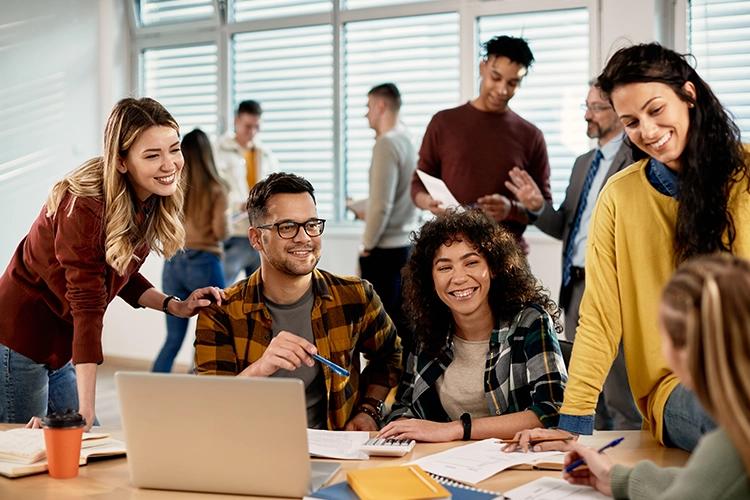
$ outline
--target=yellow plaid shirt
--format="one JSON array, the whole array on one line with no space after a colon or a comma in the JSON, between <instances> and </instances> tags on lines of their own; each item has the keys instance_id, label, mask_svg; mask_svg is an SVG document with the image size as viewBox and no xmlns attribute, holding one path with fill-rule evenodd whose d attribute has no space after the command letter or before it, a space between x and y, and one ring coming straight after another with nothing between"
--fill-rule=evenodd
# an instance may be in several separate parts
<instances>
[{"instance_id":1,"label":"yellow plaid shirt","mask_svg":"<svg viewBox=\"0 0 750 500\"><path fill-rule=\"evenodd\" d=\"M328 429L343 429L358 401L359 391L364 392L369 384L395 388L402 373L402 349L395 327L383 308L379 298L370 284L357 278L338 276L315 268L313 272L314 305L311 314L311 319L315 343L320 355L351 372L349 377L333 376L329 368L323 364L328 400ZM225 290L226 298L219 307L215 304L201 310L198 318L195 346L195 365L199 375L237 375L263 355L272 338L271 317L264 303L259 271ZM360 352L368 360L367 366L362 371L360 365Z\"/></svg>"}]
</instances>

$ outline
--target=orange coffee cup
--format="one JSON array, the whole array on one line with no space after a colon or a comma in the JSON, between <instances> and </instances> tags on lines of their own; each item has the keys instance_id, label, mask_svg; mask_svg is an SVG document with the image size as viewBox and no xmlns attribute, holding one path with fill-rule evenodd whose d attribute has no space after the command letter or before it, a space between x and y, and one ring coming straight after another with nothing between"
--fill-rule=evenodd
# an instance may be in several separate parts
<instances>
[{"instance_id":1,"label":"orange coffee cup","mask_svg":"<svg viewBox=\"0 0 750 500\"><path fill-rule=\"evenodd\" d=\"M85 419L74 410L70 409L63 413L54 413L43 418L41 424L44 431L45 444L48 462L49 476L56 479L65 479L77 477L79 465L83 429L85 425Z\"/></svg>"}]
</instances>

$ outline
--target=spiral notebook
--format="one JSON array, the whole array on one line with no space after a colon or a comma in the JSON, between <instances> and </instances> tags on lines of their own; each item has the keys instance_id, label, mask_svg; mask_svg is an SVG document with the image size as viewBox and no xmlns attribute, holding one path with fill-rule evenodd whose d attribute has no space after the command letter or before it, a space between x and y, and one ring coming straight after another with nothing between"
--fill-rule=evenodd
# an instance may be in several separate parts
<instances>
[{"instance_id":1,"label":"spiral notebook","mask_svg":"<svg viewBox=\"0 0 750 500\"><path fill-rule=\"evenodd\" d=\"M429 475L445 487L451 494L451 500L504 500L506 497L499 493L472 487L432 474ZM346 481L344 481L321 489L314 493L306 495L303 500L359 500L359 498L351 488Z\"/></svg>"}]
</instances>

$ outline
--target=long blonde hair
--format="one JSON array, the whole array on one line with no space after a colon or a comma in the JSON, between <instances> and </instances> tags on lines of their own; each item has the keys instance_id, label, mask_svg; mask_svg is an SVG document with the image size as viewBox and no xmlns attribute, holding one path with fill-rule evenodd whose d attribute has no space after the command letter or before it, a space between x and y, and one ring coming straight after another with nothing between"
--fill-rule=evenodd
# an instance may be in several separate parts
<instances>
[{"instance_id":1,"label":"long blonde hair","mask_svg":"<svg viewBox=\"0 0 750 500\"><path fill-rule=\"evenodd\" d=\"M688 366L699 401L727 433L743 459L746 471L750 474L750 262L727 254L719 254L694 259L677 270L663 292L662 305L672 310L662 316L665 328L675 347L687 349Z\"/></svg>"},{"instance_id":2,"label":"long blonde hair","mask_svg":"<svg viewBox=\"0 0 750 500\"><path fill-rule=\"evenodd\" d=\"M48 217L54 217L65 194L69 192L72 196L68 206L67 216L71 216L76 198L101 198L104 206L105 260L121 276L136 256L135 252L143 245L148 245L151 250L166 258L172 257L184 245L185 231L181 221L184 197L183 182L178 182L176 192L169 197L156 196L152 214L140 228L136 222L136 207L127 176L117 171L118 160L127 156L129 149L142 133L153 126L168 126L179 132L179 126L167 110L158 102L149 98L125 98L117 103L110 114L104 133L104 156L89 160L51 187L46 203Z\"/></svg>"}]
</instances>

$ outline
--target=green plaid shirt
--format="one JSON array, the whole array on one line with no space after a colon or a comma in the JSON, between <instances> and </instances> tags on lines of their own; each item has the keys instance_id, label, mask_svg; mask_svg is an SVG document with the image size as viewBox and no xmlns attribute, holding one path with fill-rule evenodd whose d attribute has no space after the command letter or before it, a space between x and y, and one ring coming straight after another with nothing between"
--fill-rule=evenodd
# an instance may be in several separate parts
<instances>
[{"instance_id":1,"label":"green plaid shirt","mask_svg":"<svg viewBox=\"0 0 750 500\"><path fill-rule=\"evenodd\" d=\"M349 377L334 376L328 366L322 365L328 398L328 429L343 429L352 414L361 390L363 394L369 384L395 388L402 372L401 347L395 327L383 308L379 298L368 282L355 278L338 276L316 269L313 272L314 305L311 314L312 327L316 346L320 355L351 372ZM225 290L226 298L219 307L215 304L201 310L198 319L195 344L195 363L198 375L237 375L263 355L272 338L271 317L264 303L260 272L256 273ZM360 371L360 352L368 361L367 366Z\"/></svg>"},{"instance_id":2,"label":"green plaid shirt","mask_svg":"<svg viewBox=\"0 0 750 500\"><path fill-rule=\"evenodd\" d=\"M557 426L567 375L562 355L551 318L542 308L536 305L531 305L520 312L509 325L494 328L489 341L483 382L487 404L492 416L530 410L536 414L545 427ZM445 365L426 355L416 346L415 351L409 355L404 376L402 380L388 422L403 417L445 422L450 420L441 403L435 384L450 363ZM449 360L453 360L453 348L452 333L449 327L443 349Z\"/></svg>"}]
</instances>

